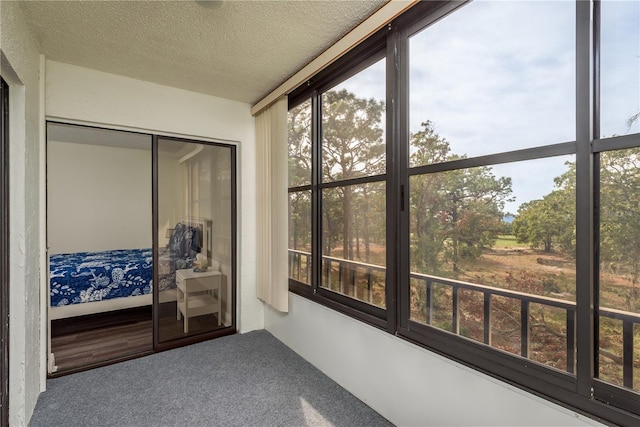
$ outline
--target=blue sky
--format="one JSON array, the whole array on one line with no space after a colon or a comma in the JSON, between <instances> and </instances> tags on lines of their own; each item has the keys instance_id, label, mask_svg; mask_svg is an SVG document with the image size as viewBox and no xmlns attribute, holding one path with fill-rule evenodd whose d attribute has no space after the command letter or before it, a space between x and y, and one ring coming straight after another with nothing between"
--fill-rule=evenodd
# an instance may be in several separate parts
<instances>
[{"instance_id":1,"label":"blue sky","mask_svg":"<svg viewBox=\"0 0 640 427\"><path fill-rule=\"evenodd\" d=\"M437 132L449 141L453 153L474 156L575 140L575 5L573 1L508 1L476 0L412 37L410 43L410 131L418 130L422 121L431 120ZM608 136L640 132L640 122L629 129L626 124L627 119L640 111L640 0L605 0L602 5L602 97L601 136ZM514 214L521 203L542 197L553 189L553 178L567 170L563 164L574 156L494 166L495 176L511 176L516 200L505 208ZM340 85L360 96L384 99L384 64L380 62Z\"/></svg>"}]
</instances>

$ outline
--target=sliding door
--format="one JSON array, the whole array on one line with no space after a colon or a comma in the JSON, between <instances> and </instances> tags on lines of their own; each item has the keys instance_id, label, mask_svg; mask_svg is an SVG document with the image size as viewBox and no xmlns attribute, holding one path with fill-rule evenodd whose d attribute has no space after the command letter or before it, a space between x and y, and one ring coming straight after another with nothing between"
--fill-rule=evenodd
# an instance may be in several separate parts
<instances>
[{"instance_id":1,"label":"sliding door","mask_svg":"<svg viewBox=\"0 0 640 427\"><path fill-rule=\"evenodd\" d=\"M47 237L49 268L49 311L51 342L49 369L51 374L66 373L151 353L156 349L178 346L235 332L235 194L235 147L145 134L58 123L47 123Z\"/></svg>"},{"instance_id":2,"label":"sliding door","mask_svg":"<svg viewBox=\"0 0 640 427\"><path fill-rule=\"evenodd\" d=\"M152 351L152 295L153 281L152 230L152 136L143 134L56 123L47 123L47 232L49 263L51 338L51 372L59 372L80 369Z\"/></svg>"},{"instance_id":3,"label":"sliding door","mask_svg":"<svg viewBox=\"0 0 640 427\"><path fill-rule=\"evenodd\" d=\"M235 270L234 250L235 222L235 146L202 143L180 139L159 137L157 141L156 181L157 209L157 271L155 301L157 305L156 316L156 341L158 345L172 343L186 338L201 339L206 335L214 336L234 331Z\"/></svg>"}]
</instances>

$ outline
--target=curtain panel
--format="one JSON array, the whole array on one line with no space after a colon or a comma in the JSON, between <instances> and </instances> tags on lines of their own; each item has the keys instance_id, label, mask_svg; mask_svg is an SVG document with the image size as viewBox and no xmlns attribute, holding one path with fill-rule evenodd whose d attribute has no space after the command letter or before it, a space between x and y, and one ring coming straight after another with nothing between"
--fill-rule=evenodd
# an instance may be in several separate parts
<instances>
[{"instance_id":1,"label":"curtain panel","mask_svg":"<svg viewBox=\"0 0 640 427\"><path fill-rule=\"evenodd\" d=\"M257 293L258 298L281 312L288 312L288 153L287 121L288 105L287 96L283 96L256 116L257 200Z\"/></svg>"}]
</instances>

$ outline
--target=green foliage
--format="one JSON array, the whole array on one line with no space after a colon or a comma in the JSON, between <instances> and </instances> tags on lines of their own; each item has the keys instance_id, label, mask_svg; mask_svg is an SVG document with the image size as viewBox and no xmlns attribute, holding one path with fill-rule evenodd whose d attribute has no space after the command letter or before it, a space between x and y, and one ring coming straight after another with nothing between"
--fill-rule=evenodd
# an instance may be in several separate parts
<instances>
[{"instance_id":1,"label":"green foliage","mask_svg":"<svg viewBox=\"0 0 640 427\"><path fill-rule=\"evenodd\" d=\"M505 203L512 200L512 183L509 177L496 177L491 167L479 167L410 176L409 193L411 270L456 278L461 268L481 256L487 248L515 246L516 242L547 252L558 251L575 257L575 194L576 178L575 163L567 162L567 171L554 179L555 187L548 195L521 205L512 224L503 220ZM599 246L601 270L632 285L619 299L625 301L629 310L640 310L640 290L637 285L640 278L640 148L603 152L599 154L600 169ZM384 139L384 102L359 97L345 90L324 92L322 99L322 180L327 182L382 174L386 172L386 145ZM340 186L322 191L322 246L325 254L384 265L386 240L386 189L383 182L373 184ZM289 124L289 183L291 187L311 185L311 105L307 102L291 110ZM464 155L452 153L449 142L437 133L432 122L425 121L418 132L410 134L410 166L414 167L464 159ZM311 191L290 193L290 247L303 250L311 247ZM556 292L566 287L564 283L549 280L542 283L542 293ZM515 235L515 241L497 240L501 236ZM630 120L632 124L638 120L635 114Z\"/></svg>"},{"instance_id":2,"label":"green foliage","mask_svg":"<svg viewBox=\"0 0 640 427\"><path fill-rule=\"evenodd\" d=\"M459 270L460 262L465 259L475 259L481 255L483 248L491 247L503 229L502 222L504 203L511 200L511 179L506 177L495 178L490 167L479 167L413 176L410 183L411 229L411 261L413 270L432 273L443 273L444 267L443 261L449 262L454 273ZM431 122L422 122L422 130L411 135L411 164L417 165L456 160L463 158L450 152L449 143L435 132Z\"/></svg>"},{"instance_id":3,"label":"green foliage","mask_svg":"<svg viewBox=\"0 0 640 427\"><path fill-rule=\"evenodd\" d=\"M600 156L600 250L601 262L607 267L610 272L627 278L631 285L625 297L627 310L634 311L640 310L640 293L637 288L640 272L640 148L624 150L603 152Z\"/></svg>"},{"instance_id":4,"label":"green foliage","mask_svg":"<svg viewBox=\"0 0 640 427\"><path fill-rule=\"evenodd\" d=\"M501 226L501 234L506 236L513 235L513 224L512 222L508 222L503 220Z\"/></svg>"},{"instance_id":5,"label":"green foliage","mask_svg":"<svg viewBox=\"0 0 640 427\"><path fill-rule=\"evenodd\" d=\"M304 191L302 192L294 192L289 194L289 248L293 249L309 251L311 248L311 205L310 192Z\"/></svg>"},{"instance_id":6,"label":"green foliage","mask_svg":"<svg viewBox=\"0 0 640 427\"><path fill-rule=\"evenodd\" d=\"M385 158L386 145L383 139L383 124L382 120L385 109L384 102L373 99L358 98L356 95L345 90L337 91L332 90L324 93L322 97L322 165L323 179L329 181L347 179L384 173L386 165Z\"/></svg>"},{"instance_id":7,"label":"green foliage","mask_svg":"<svg viewBox=\"0 0 640 427\"><path fill-rule=\"evenodd\" d=\"M288 160L289 186L294 187L311 184L311 109L308 101L289 111L288 130ZM294 192L289 194L289 248L308 251L311 247L311 203L310 192L305 191L301 192Z\"/></svg>"},{"instance_id":8,"label":"green foliage","mask_svg":"<svg viewBox=\"0 0 640 427\"><path fill-rule=\"evenodd\" d=\"M493 246L493 248L507 248L518 247L519 244L517 242L515 236L511 234L507 235L505 234L500 234L496 240Z\"/></svg>"},{"instance_id":9,"label":"green foliage","mask_svg":"<svg viewBox=\"0 0 640 427\"><path fill-rule=\"evenodd\" d=\"M293 187L311 184L311 113L310 102L307 101L289 111L288 128L288 164L289 186Z\"/></svg>"},{"instance_id":10,"label":"green foliage","mask_svg":"<svg viewBox=\"0 0 640 427\"><path fill-rule=\"evenodd\" d=\"M524 203L519 207L517 216L513 222L513 231L518 243L527 243L533 248L540 248L549 253L556 246L570 254L575 255L575 164L568 164L570 167L568 172L555 179L556 189L542 198Z\"/></svg>"}]
</instances>

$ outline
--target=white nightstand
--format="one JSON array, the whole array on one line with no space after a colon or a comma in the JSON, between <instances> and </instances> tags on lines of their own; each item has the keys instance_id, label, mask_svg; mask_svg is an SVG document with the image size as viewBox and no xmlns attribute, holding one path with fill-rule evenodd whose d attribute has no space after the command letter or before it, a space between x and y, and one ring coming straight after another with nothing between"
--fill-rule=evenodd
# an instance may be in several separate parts
<instances>
[{"instance_id":1,"label":"white nightstand","mask_svg":"<svg viewBox=\"0 0 640 427\"><path fill-rule=\"evenodd\" d=\"M217 314L218 326L221 324L221 313L220 292L222 273L218 271L195 272L191 269L176 270L177 306L177 321L184 315L184 333L188 333L188 322L190 317L200 316L206 314Z\"/></svg>"}]
</instances>

